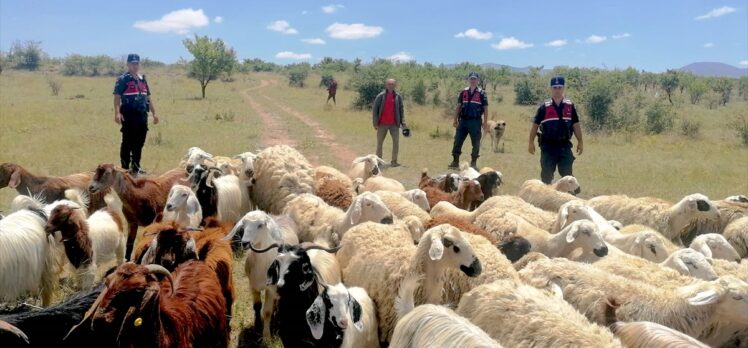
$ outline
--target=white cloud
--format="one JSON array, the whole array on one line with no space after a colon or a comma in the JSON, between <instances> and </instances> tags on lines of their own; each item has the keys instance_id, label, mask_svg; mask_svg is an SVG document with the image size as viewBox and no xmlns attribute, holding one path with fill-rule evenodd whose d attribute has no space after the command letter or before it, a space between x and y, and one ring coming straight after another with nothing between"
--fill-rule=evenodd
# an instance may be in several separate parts
<instances>
[{"instance_id":1,"label":"white cloud","mask_svg":"<svg viewBox=\"0 0 748 348\"><path fill-rule=\"evenodd\" d=\"M274 56L277 58L282 59L303 60L307 60L312 58L312 55L308 53L296 53L289 51L281 51L283 52L279 52Z\"/></svg>"},{"instance_id":2,"label":"white cloud","mask_svg":"<svg viewBox=\"0 0 748 348\"><path fill-rule=\"evenodd\" d=\"M394 62L408 62L414 60L415 58L407 52L402 51L394 54L388 57L388 59Z\"/></svg>"},{"instance_id":3,"label":"white cloud","mask_svg":"<svg viewBox=\"0 0 748 348\"><path fill-rule=\"evenodd\" d=\"M186 34L192 29L207 26L211 20L204 14L202 9L195 10L190 8L173 11L164 15L159 20L140 20L135 22L133 26L139 29L150 32Z\"/></svg>"},{"instance_id":4,"label":"white cloud","mask_svg":"<svg viewBox=\"0 0 748 348\"><path fill-rule=\"evenodd\" d=\"M326 28L326 30L330 37L338 39L347 39L352 40L357 39L370 38L378 36L383 32L383 28L379 26L368 26L362 23L346 24L336 22Z\"/></svg>"},{"instance_id":5,"label":"white cloud","mask_svg":"<svg viewBox=\"0 0 748 348\"><path fill-rule=\"evenodd\" d=\"M703 47L706 48L710 48L714 47L714 44L712 42L708 42L704 44Z\"/></svg>"},{"instance_id":6,"label":"white cloud","mask_svg":"<svg viewBox=\"0 0 748 348\"><path fill-rule=\"evenodd\" d=\"M288 22L284 20L278 20L269 24L266 28L269 30L279 32L283 34L297 34L298 32L296 29L292 28Z\"/></svg>"},{"instance_id":7,"label":"white cloud","mask_svg":"<svg viewBox=\"0 0 748 348\"><path fill-rule=\"evenodd\" d=\"M214 19L214 22L218 24L222 23L224 19L220 16L216 16Z\"/></svg>"},{"instance_id":8,"label":"white cloud","mask_svg":"<svg viewBox=\"0 0 748 348\"><path fill-rule=\"evenodd\" d=\"M743 60L738 63L738 64L744 66L748 66L748 60Z\"/></svg>"},{"instance_id":9,"label":"white cloud","mask_svg":"<svg viewBox=\"0 0 748 348\"><path fill-rule=\"evenodd\" d=\"M586 44L587 43L594 44L601 43L607 40L607 36L591 35L585 39Z\"/></svg>"},{"instance_id":10,"label":"white cloud","mask_svg":"<svg viewBox=\"0 0 748 348\"><path fill-rule=\"evenodd\" d=\"M329 4L331 5L324 6L321 8L322 12L326 13L327 14L331 14L336 12L340 9L344 8L344 6L339 4Z\"/></svg>"},{"instance_id":11,"label":"white cloud","mask_svg":"<svg viewBox=\"0 0 748 348\"><path fill-rule=\"evenodd\" d=\"M309 44L318 45L323 45L327 43L322 39L320 38L304 38L306 39L301 39L302 42Z\"/></svg>"},{"instance_id":12,"label":"white cloud","mask_svg":"<svg viewBox=\"0 0 748 348\"><path fill-rule=\"evenodd\" d=\"M723 7L713 9L705 14L695 17L695 20L704 20L706 19L715 18L732 13L738 10L735 9L735 8L727 6L723 6Z\"/></svg>"},{"instance_id":13,"label":"white cloud","mask_svg":"<svg viewBox=\"0 0 748 348\"><path fill-rule=\"evenodd\" d=\"M471 28L463 32L458 33L453 36L456 38L468 38L478 40L488 40L492 38L493 36L494 35L490 32L481 32L477 29L473 28Z\"/></svg>"},{"instance_id":14,"label":"white cloud","mask_svg":"<svg viewBox=\"0 0 748 348\"><path fill-rule=\"evenodd\" d=\"M530 48L534 46L533 44L524 42L513 37L506 37L501 39L499 43L492 44L491 46L498 50L522 49Z\"/></svg>"},{"instance_id":15,"label":"white cloud","mask_svg":"<svg viewBox=\"0 0 748 348\"><path fill-rule=\"evenodd\" d=\"M621 33L623 34L611 35L612 39L621 39L631 37L631 34L629 33Z\"/></svg>"},{"instance_id":16,"label":"white cloud","mask_svg":"<svg viewBox=\"0 0 748 348\"><path fill-rule=\"evenodd\" d=\"M565 39L558 39L549 42L545 44L545 46L550 47L561 47L567 45L568 41Z\"/></svg>"}]
</instances>

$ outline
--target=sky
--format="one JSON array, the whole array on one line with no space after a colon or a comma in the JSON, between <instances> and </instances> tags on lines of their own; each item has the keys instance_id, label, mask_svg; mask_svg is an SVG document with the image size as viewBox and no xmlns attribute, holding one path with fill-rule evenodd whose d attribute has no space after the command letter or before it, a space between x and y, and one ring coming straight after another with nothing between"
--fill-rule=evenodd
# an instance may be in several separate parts
<instances>
[{"instance_id":1,"label":"sky","mask_svg":"<svg viewBox=\"0 0 748 348\"><path fill-rule=\"evenodd\" d=\"M13 41L37 40L51 56L61 57L75 53L90 55L104 54L119 57L132 52L168 63L190 57L181 41L196 34L221 38L236 50L239 58L258 58L283 64L307 61L313 64L323 57L370 60L375 57L403 61L442 63L495 63L521 67L529 65L551 67L559 65L610 68L634 67L650 71L660 71L702 61L715 61L748 68L748 1L722 0L536 1L454 1L396 0L354 1L350 0L244 1L135 0L119 1L0 0L0 50L6 51Z\"/></svg>"}]
</instances>

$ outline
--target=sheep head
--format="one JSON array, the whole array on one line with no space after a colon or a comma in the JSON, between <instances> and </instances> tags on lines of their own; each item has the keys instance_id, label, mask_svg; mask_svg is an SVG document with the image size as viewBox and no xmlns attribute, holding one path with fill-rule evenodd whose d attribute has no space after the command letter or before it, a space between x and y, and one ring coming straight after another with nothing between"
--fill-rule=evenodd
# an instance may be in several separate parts
<instances>
[{"instance_id":1,"label":"sheep head","mask_svg":"<svg viewBox=\"0 0 748 348\"><path fill-rule=\"evenodd\" d=\"M725 237L719 234L713 233L698 235L691 243L690 248L702 253L706 258L715 258L724 259L730 261L740 262L740 256L733 246L729 243Z\"/></svg>"},{"instance_id":2,"label":"sheep head","mask_svg":"<svg viewBox=\"0 0 748 348\"><path fill-rule=\"evenodd\" d=\"M463 237L461 232L456 228L447 224L444 224L433 227L424 233L418 245L418 249L425 251L427 250L430 260L436 264L438 269L443 269L447 267L454 268L458 268L469 277L476 277L480 275L482 271L481 263L474 251L470 243Z\"/></svg>"},{"instance_id":3,"label":"sheep head","mask_svg":"<svg viewBox=\"0 0 748 348\"><path fill-rule=\"evenodd\" d=\"M364 171L365 179L371 176L376 176L381 173L380 166L385 164L384 160L375 155L371 154L370 155L359 157L353 160L353 165L360 163L364 163Z\"/></svg>"},{"instance_id":4,"label":"sheep head","mask_svg":"<svg viewBox=\"0 0 748 348\"><path fill-rule=\"evenodd\" d=\"M81 216L74 216L74 214L83 214L82 210L77 205L73 206L65 204L59 204L52 210L45 226L45 232L48 234L53 234L60 230L63 241L75 238L77 229L71 229L82 221L79 220L85 220L85 217Z\"/></svg>"},{"instance_id":5,"label":"sheep head","mask_svg":"<svg viewBox=\"0 0 748 348\"><path fill-rule=\"evenodd\" d=\"M354 327L359 331L363 330L363 324L362 319L363 315L361 306L355 298L351 296L348 290L342 283L331 285L322 284L323 289L306 312L306 319L314 338L319 339L323 336L325 323L330 321L338 333L337 333L341 340L344 332L348 327L349 323L353 323Z\"/></svg>"},{"instance_id":6,"label":"sheep head","mask_svg":"<svg viewBox=\"0 0 748 348\"><path fill-rule=\"evenodd\" d=\"M592 251L596 256L601 257L607 256L608 248L599 231L596 224L589 220L577 220L572 223L561 231L559 234L565 236L566 242L580 247L586 251Z\"/></svg>"},{"instance_id":7,"label":"sheep head","mask_svg":"<svg viewBox=\"0 0 748 348\"><path fill-rule=\"evenodd\" d=\"M424 226L421 220L414 216L406 216L400 219L400 220L409 232L410 233L414 243L418 243L420 241L421 237L425 231Z\"/></svg>"},{"instance_id":8,"label":"sheep head","mask_svg":"<svg viewBox=\"0 0 748 348\"><path fill-rule=\"evenodd\" d=\"M385 224L393 224L393 213L386 207L382 201L376 194L369 192L365 192L355 198L349 208L347 213L348 223L351 225L355 225L364 222L370 221Z\"/></svg>"},{"instance_id":9,"label":"sheep head","mask_svg":"<svg viewBox=\"0 0 748 348\"><path fill-rule=\"evenodd\" d=\"M186 168L187 173L191 173L196 166L205 164L206 161L211 160L214 156L211 154L206 152L198 147L191 147L186 154L183 159L186 164L185 170Z\"/></svg>"},{"instance_id":10,"label":"sheep head","mask_svg":"<svg viewBox=\"0 0 748 348\"><path fill-rule=\"evenodd\" d=\"M633 244L638 248L641 257L647 260L658 263L662 262L667 258L668 254L665 244L659 235L651 231L638 232Z\"/></svg>"},{"instance_id":11,"label":"sheep head","mask_svg":"<svg viewBox=\"0 0 748 348\"><path fill-rule=\"evenodd\" d=\"M15 164L11 163L2 163L0 166L0 188L9 187L14 189L20 185L21 179L21 167Z\"/></svg>"},{"instance_id":12,"label":"sheep head","mask_svg":"<svg viewBox=\"0 0 748 348\"><path fill-rule=\"evenodd\" d=\"M233 157L235 159L240 159L242 162L242 172L245 177L245 179L249 179L253 178L254 174L254 162L258 156L251 152L247 152L240 154Z\"/></svg>"},{"instance_id":13,"label":"sheep head","mask_svg":"<svg viewBox=\"0 0 748 348\"><path fill-rule=\"evenodd\" d=\"M424 210L429 212L431 208L426 194L423 190L419 189L415 189L406 191L403 195L409 200Z\"/></svg>"},{"instance_id":14,"label":"sheep head","mask_svg":"<svg viewBox=\"0 0 748 348\"><path fill-rule=\"evenodd\" d=\"M155 264L160 265L168 270L172 271L179 265L189 260L198 260L195 241L189 232L184 230L178 230L174 227L161 230L153 239L149 245L148 249L143 253L139 262L141 264Z\"/></svg>"},{"instance_id":15,"label":"sheep head","mask_svg":"<svg viewBox=\"0 0 748 348\"><path fill-rule=\"evenodd\" d=\"M716 280L718 277L711 264L711 259L707 259L704 255L692 249L687 248L674 251L662 264L663 266L672 268L684 275L706 280Z\"/></svg>"},{"instance_id":16,"label":"sheep head","mask_svg":"<svg viewBox=\"0 0 748 348\"><path fill-rule=\"evenodd\" d=\"M719 211L706 195L696 193L687 196L670 208L669 222L671 230L680 234L689 232L687 227L700 220L705 221L719 221L720 217Z\"/></svg>"},{"instance_id":17,"label":"sheep head","mask_svg":"<svg viewBox=\"0 0 748 348\"><path fill-rule=\"evenodd\" d=\"M710 281L706 288L700 283L684 286L678 289L679 295L683 298L691 305L695 306L716 305L716 309L713 318L722 322L730 322L744 325L748 325L748 283L733 276L729 275L725 275L716 280Z\"/></svg>"},{"instance_id":18,"label":"sheep head","mask_svg":"<svg viewBox=\"0 0 748 348\"><path fill-rule=\"evenodd\" d=\"M225 240L234 240L240 234L239 238L247 250L250 244L256 244L262 240L271 241L277 243L283 242L279 227L273 218L263 211L257 210L249 212L237 222L229 234L224 237Z\"/></svg>"},{"instance_id":19,"label":"sheep head","mask_svg":"<svg viewBox=\"0 0 748 348\"><path fill-rule=\"evenodd\" d=\"M554 185L554 188L558 191L568 193L574 195L581 193L581 188L578 181L575 177L571 176L564 176L557 181Z\"/></svg>"}]
</instances>

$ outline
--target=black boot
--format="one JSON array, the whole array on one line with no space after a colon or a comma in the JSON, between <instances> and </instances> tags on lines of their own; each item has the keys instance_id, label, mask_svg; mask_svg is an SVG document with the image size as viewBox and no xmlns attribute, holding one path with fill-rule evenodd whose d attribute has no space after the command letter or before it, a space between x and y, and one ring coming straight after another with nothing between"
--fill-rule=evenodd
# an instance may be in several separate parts
<instances>
[{"instance_id":1,"label":"black boot","mask_svg":"<svg viewBox=\"0 0 748 348\"><path fill-rule=\"evenodd\" d=\"M477 165L477 158L475 157L474 156L471 160L470 165L473 169L478 170Z\"/></svg>"},{"instance_id":2,"label":"black boot","mask_svg":"<svg viewBox=\"0 0 748 348\"><path fill-rule=\"evenodd\" d=\"M459 155L453 155L453 160L448 166L449 169L459 169Z\"/></svg>"}]
</instances>

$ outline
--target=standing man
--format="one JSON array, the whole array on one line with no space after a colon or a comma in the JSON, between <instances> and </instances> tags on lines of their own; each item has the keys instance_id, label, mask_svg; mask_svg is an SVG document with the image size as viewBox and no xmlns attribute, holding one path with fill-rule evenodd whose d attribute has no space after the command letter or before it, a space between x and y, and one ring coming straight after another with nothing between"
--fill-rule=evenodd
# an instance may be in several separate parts
<instances>
[{"instance_id":1,"label":"standing man","mask_svg":"<svg viewBox=\"0 0 748 348\"><path fill-rule=\"evenodd\" d=\"M468 77L469 86L460 92L458 99L458 105L456 109L453 124L456 129L452 151L453 161L449 164L448 168L453 169L459 169L459 158L461 153L462 145L469 134L472 146L470 166L477 169L477 160L479 156L481 132L484 127L487 127L488 103L485 91L478 87L479 75L471 71Z\"/></svg>"},{"instance_id":2,"label":"standing man","mask_svg":"<svg viewBox=\"0 0 748 348\"><path fill-rule=\"evenodd\" d=\"M114 98L115 122L121 125L122 139L120 150L121 167L135 176L146 173L141 166L141 155L148 129L147 112L151 111L153 118L153 123L158 125L159 119L156 114L155 108L150 96L151 92L144 75L139 75L139 54L129 54L127 58L127 72L118 77L114 89Z\"/></svg>"},{"instance_id":3,"label":"standing man","mask_svg":"<svg viewBox=\"0 0 748 348\"><path fill-rule=\"evenodd\" d=\"M561 76L552 77L550 82L552 95L552 99L546 101L538 108L529 136L528 150L531 155L535 153L534 139L538 134L541 153L541 180L549 185L552 181L557 167L560 176L572 175L572 166L575 158L572 152L571 137L573 133L577 140L577 155L581 155L583 151L583 138L576 109L572 101L564 97L565 85L565 79Z\"/></svg>"},{"instance_id":4,"label":"standing man","mask_svg":"<svg viewBox=\"0 0 748 348\"><path fill-rule=\"evenodd\" d=\"M406 126L404 119L404 111L402 98L395 90L396 82L393 78L386 80L386 89L377 95L373 103L373 110L372 114L373 120L373 126L377 133L377 144L376 155L382 158L382 148L384 140L389 131L393 142L391 166L396 167L401 165L397 162L399 147L399 128Z\"/></svg>"},{"instance_id":5,"label":"standing man","mask_svg":"<svg viewBox=\"0 0 748 348\"><path fill-rule=\"evenodd\" d=\"M328 104L331 98L336 106L336 95L337 87L338 85L336 80L334 79L333 78L327 88L328 93L328 97L326 101L326 104Z\"/></svg>"}]
</instances>

